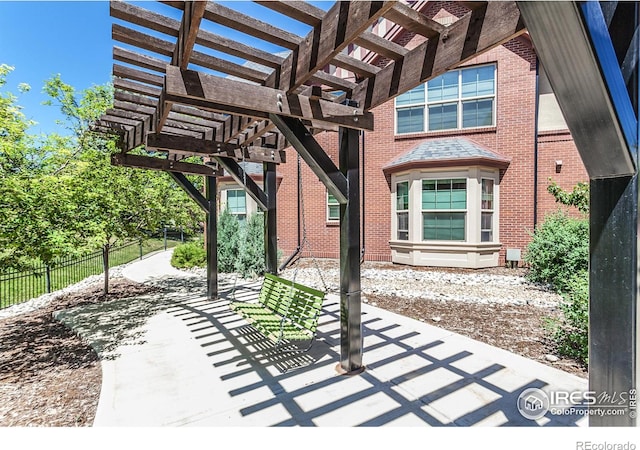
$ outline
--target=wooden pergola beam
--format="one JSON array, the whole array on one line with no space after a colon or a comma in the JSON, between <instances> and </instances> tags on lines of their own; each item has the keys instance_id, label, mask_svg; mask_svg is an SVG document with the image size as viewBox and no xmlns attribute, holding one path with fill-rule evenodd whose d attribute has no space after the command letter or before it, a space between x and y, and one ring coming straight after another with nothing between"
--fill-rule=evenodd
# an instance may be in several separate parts
<instances>
[{"instance_id":1,"label":"wooden pergola beam","mask_svg":"<svg viewBox=\"0 0 640 450\"><path fill-rule=\"evenodd\" d=\"M192 163L180 162L155 157L130 154L126 153L112 155L112 165L161 171L172 171L186 174L210 176L218 176L223 175L221 171L217 170L210 166Z\"/></svg>"},{"instance_id":2,"label":"wooden pergola beam","mask_svg":"<svg viewBox=\"0 0 640 450\"><path fill-rule=\"evenodd\" d=\"M269 0L267 1L256 1L256 3L285 15L301 22L315 27L321 22L325 12L323 10L303 1L277 1Z\"/></svg>"},{"instance_id":3,"label":"wooden pergola beam","mask_svg":"<svg viewBox=\"0 0 640 450\"><path fill-rule=\"evenodd\" d=\"M150 73L130 67L124 66L118 64L114 64L112 71L114 77L136 81L151 85L153 86L162 87L164 80L162 76Z\"/></svg>"},{"instance_id":4,"label":"wooden pergola beam","mask_svg":"<svg viewBox=\"0 0 640 450\"><path fill-rule=\"evenodd\" d=\"M410 51L402 46L370 32L364 32L355 38L353 42L381 56L394 60L400 60Z\"/></svg>"},{"instance_id":5,"label":"wooden pergola beam","mask_svg":"<svg viewBox=\"0 0 640 450\"><path fill-rule=\"evenodd\" d=\"M407 30L420 35L430 38L436 37L442 33L446 27L438 22L425 16L404 3L397 3L392 9L388 11L385 17Z\"/></svg>"},{"instance_id":6,"label":"wooden pergola beam","mask_svg":"<svg viewBox=\"0 0 640 450\"><path fill-rule=\"evenodd\" d=\"M326 13L320 24L316 25L285 60L282 66L279 88L285 91L290 92L302 85L312 77L315 73L324 69L332 60L340 52L388 11L394 5L393 1L378 2L364 1L356 2L336 2L332 8Z\"/></svg>"},{"instance_id":7,"label":"wooden pergola beam","mask_svg":"<svg viewBox=\"0 0 640 450\"><path fill-rule=\"evenodd\" d=\"M164 73L166 65L170 62L147 55L141 54L118 46L114 46L113 51L113 59L122 62L161 73Z\"/></svg>"},{"instance_id":8,"label":"wooden pergola beam","mask_svg":"<svg viewBox=\"0 0 640 450\"><path fill-rule=\"evenodd\" d=\"M442 74L466 61L503 43L523 33L525 28L520 16L520 12L515 2L496 2L487 2L484 8L479 8L468 13L446 29L437 39L430 39L408 52L401 60L393 61L379 72L376 77L363 80L353 94L353 99L367 110L375 107L415 87L429 79Z\"/></svg>"},{"instance_id":9,"label":"wooden pergola beam","mask_svg":"<svg viewBox=\"0 0 640 450\"><path fill-rule=\"evenodd\" d=\"M237 114L268 118L270 113L314 121L326 122L357 129L373 129L373 116L359 108L342 105L327 101L313 99L304 95L288 94L283 91L218 77L190 70L183 71L173 66L168 66L163 93L165 100L198 106L207 109Z\"/></svg>"},{"instance_id":10,"label":"wooden pergola beam","mask_svg":"<svg viewBox=\"0 0 640 450\"><path fill-rule=\"evenodd\" d=\"M246 15L234 10L221 5L215 2L207 2L204 18L212 21L279 46L290 49L296 48L301 41L301 37L267 23Z\"/></svg>"},{"instance_id":11,"label":"wooden pergola beam","mask_svg":"<svg viewBox=\"0 0 640 450\"><path fill-rule=\"evenodd\" d=\"M265 193L245 171L234 159L218 156L213 157L228 173L239 185L243 186L251 198L257 203L258 207L264 211L268 209L268 200Z\"/></svg>"},{"instance_id":12,"label":"wooden pergola beam","mask_svg":"<svg viewBox=\"0 0 640 450\"><path fill-rule=\"evenodd\" d=\"M196 42L196 38L205 9L207 2L203 1L186 1L181 24L172 60L172 64L184 69L188 67L194 48Z\"/></svg>"}]
</instances>

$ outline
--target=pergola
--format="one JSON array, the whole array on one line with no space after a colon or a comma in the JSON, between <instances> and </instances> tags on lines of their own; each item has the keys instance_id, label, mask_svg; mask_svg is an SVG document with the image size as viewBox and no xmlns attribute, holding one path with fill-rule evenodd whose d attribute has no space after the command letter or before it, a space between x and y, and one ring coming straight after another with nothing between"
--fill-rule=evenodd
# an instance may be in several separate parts
<instances>
[{"instance_id":1,"label":"pergola","mask_svg":"<svg viewBox=\"0 0 640 450\"><path fill-rule=\"evenodd\" d=\"M217 298L216 223L216 177L226 170L264 210L266 271L277 273L276 165L286 160L285 148L293 148L340 203L340 240L341 372L352 374L363 371L360 298L360 194L359 143L361 131L374 129L373 108L527 31L526 25L550 79L592 181L591 332L591 389L606 392L636 389L637 374L637 245L638 189L636 177L637 109L638 12L635 3L603 5L593 2L461 2L468 12L446 27L423 13L427 0L410 2L386 1L336 2L326 11L302 1L260 1L256 3L307 26L310 31L303 37L213 1L163 1L163 8L179 12L181 20L124 2L111 2L114 46L114 105L96 124L96 130L118 134L120 153L113 156L113 164L166 171L207 212L208 297ZM320 131L337 131L340 158L336 165L313 136ZM262 188L243 172L242 161L264 164L264 184ZM404 29L421 36L410 49L393 40ZM236 40L211 32L214 23L250 38ZM592 418L592 424L635 424L634 418ZM203 196L184 174L204 175L206 191ZM391 25L384 37L371 31L383 18ZM282 48L282 52L267 52L258 41ZM356 58L352 50L357 46L363 49Z\"/></svg>"}]
</instances>

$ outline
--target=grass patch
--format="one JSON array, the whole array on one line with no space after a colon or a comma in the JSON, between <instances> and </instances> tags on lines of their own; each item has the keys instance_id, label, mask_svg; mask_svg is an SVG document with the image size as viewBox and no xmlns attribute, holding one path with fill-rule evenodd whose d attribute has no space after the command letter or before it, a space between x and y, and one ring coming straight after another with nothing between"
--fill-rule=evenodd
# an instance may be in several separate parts
<instances>
[{"instance_id":1,"label":"grass patch","mask_svg":"<svg viewBox=\"0 0 640 450\"><path fill-rule=\"evenodd\" d=\"M8 307L37 297L47 292L47 270L43 265L33 271L25 272L12 272L0 274L0 309ZM102 253L98 251L83 257L60 261L55 267L50 268L49 273L51 292L61 289L78 282L90 276L103 273ZM154 251L164 250L164 239L149 239L143 242L142 247L136 242L114 248L110 252L109 267L115 267L135 260ZM180 242L167 240L167 248L175 247Z\"/></svg>"}]
</instances>

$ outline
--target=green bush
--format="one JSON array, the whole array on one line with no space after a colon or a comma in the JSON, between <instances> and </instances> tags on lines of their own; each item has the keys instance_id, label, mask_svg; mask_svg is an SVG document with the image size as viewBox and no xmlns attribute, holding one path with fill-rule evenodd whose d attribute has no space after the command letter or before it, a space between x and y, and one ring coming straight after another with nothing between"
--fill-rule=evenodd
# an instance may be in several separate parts
<instances>
[{"instance_id":1,"label":"green bush","mask_svg":"<svg viewBox=\"0 0 640 450\"><path fill-rule=\"evenodd\" d=\"M530 281L548 283L558 292L565 292L569 289L568 282L575 274L588 269L589 247L589 236L588 219L577 219L569 217L566 213L560 211L549 216L545 220L535 231L525 253L525 261L529 266L527 277Z\"/></svg>"},{"instance_id":2,"label":"green bush","mask_svg":"<svg viewBox=\"0 0 640 450\"><path fill-rule=\"evenodd\" d=\"M248 220L246 224L241 231L241 243L235 266L236 271L244 278L253 277L264 274L265 268L264 237L264 219L262 214L253 214Z\"/></svg>"},{"instance_id":3,"label":"green bush","mask_svg":"<svg viewBox=\"0 0 640 450\"><path fill-rule=\"evenodd\" d=\"M171 265L177 268L184 268L201 267L206 264L206 252L202 241L197 242L189 242L176 246L173 252L171 260Z\"/></svg>"},{"instance_id":4,"label":"green bush","mask_svg":"<svg viewBox=\"0 0 640 450\"><path fill-rule=\"evenodd\" d=\"M218 266L218 271L222 273L227 273L234 272L235 266L239 251L240 235L240 226L237 218L226 209L219 215L217 236L218 244L217 248Z\"/></svg>"},{"instance_id":5,"label":"green bush","mask_svg":"<svg viewBox=\"0 0 640 450\"><path fill-rule=\"evenodd\" d=\"M588 328L589 284L587 271L582 271L577 274L573 275L566 284L566 292L562 294L563 300L560 306L562 313L561 319L549 321L553 340L558 354L574 358L583 364L588 366Z\"/></svg>"}]
</instances>

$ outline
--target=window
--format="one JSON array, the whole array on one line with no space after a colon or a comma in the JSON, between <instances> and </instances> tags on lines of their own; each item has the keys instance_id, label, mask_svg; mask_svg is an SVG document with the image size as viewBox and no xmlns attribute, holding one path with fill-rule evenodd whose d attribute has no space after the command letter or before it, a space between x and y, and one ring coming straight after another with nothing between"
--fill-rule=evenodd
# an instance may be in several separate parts
<instances>
[{"instance_id":1,"label":"window","mask_svg":"<svg viewBox=\"0 0 640 450\"><path fill-rule=\"evenodd\" d=\"M490 179L484 179L483 177L481 185L481 242L493 242L493 220L494 198L494 180Z\"/></svg>"},{"instance_id":2,"label":"window","mask_svg":"<svg viewBox=\"0 0 640 450\"><path fill-rule=\"evenodd\" d=\"M409 238L409 182L407 181L397 183L396 188L396 203L397 225L397 239L402 240L408 240Z\"/></svg>"},{"instance_id":3,"label":"window","mask_svg":"<svg viewBox=\"0 0 640 450\"><path fill-rule=\"evenodd\" d=\"M495 104L495 65L482 66L450 71L397 97L396 102L396 134L416 133L420 132L493 126L495 122L494 114Z\"/></svg>"},{"instance_id":4,"label":"window","mask_svg":"<svg viewBox=\"0 0 640 450\"><path fill-rule=\"evenodd\" d=\"M236 217L240 222L244 222L246 219L247 210L246 207L246 192L242 189L226 189L227 199L227 207L230 213L236 216Z\"/></svg>"},{"instance_id":5,"label":"window","mask_svg":"<svg viewBox=\"0 0 640 450\"><path fill-rule=\"evenodd\" d=\"M331 194L327 191L327 221L336 221L340 219L340 205L336 198Z\"/></svg>"},{"instance_id":6,"label":"window","mask_svg":"<svg viewBox=\"0 0 640 450\"><path fill-rule=\"evenodd\" d=\"M443 240L464 241L466 232L467 179L447 179L431 180L422 180L423 239L424 240Z\"/></svg>"}]
</instances>

